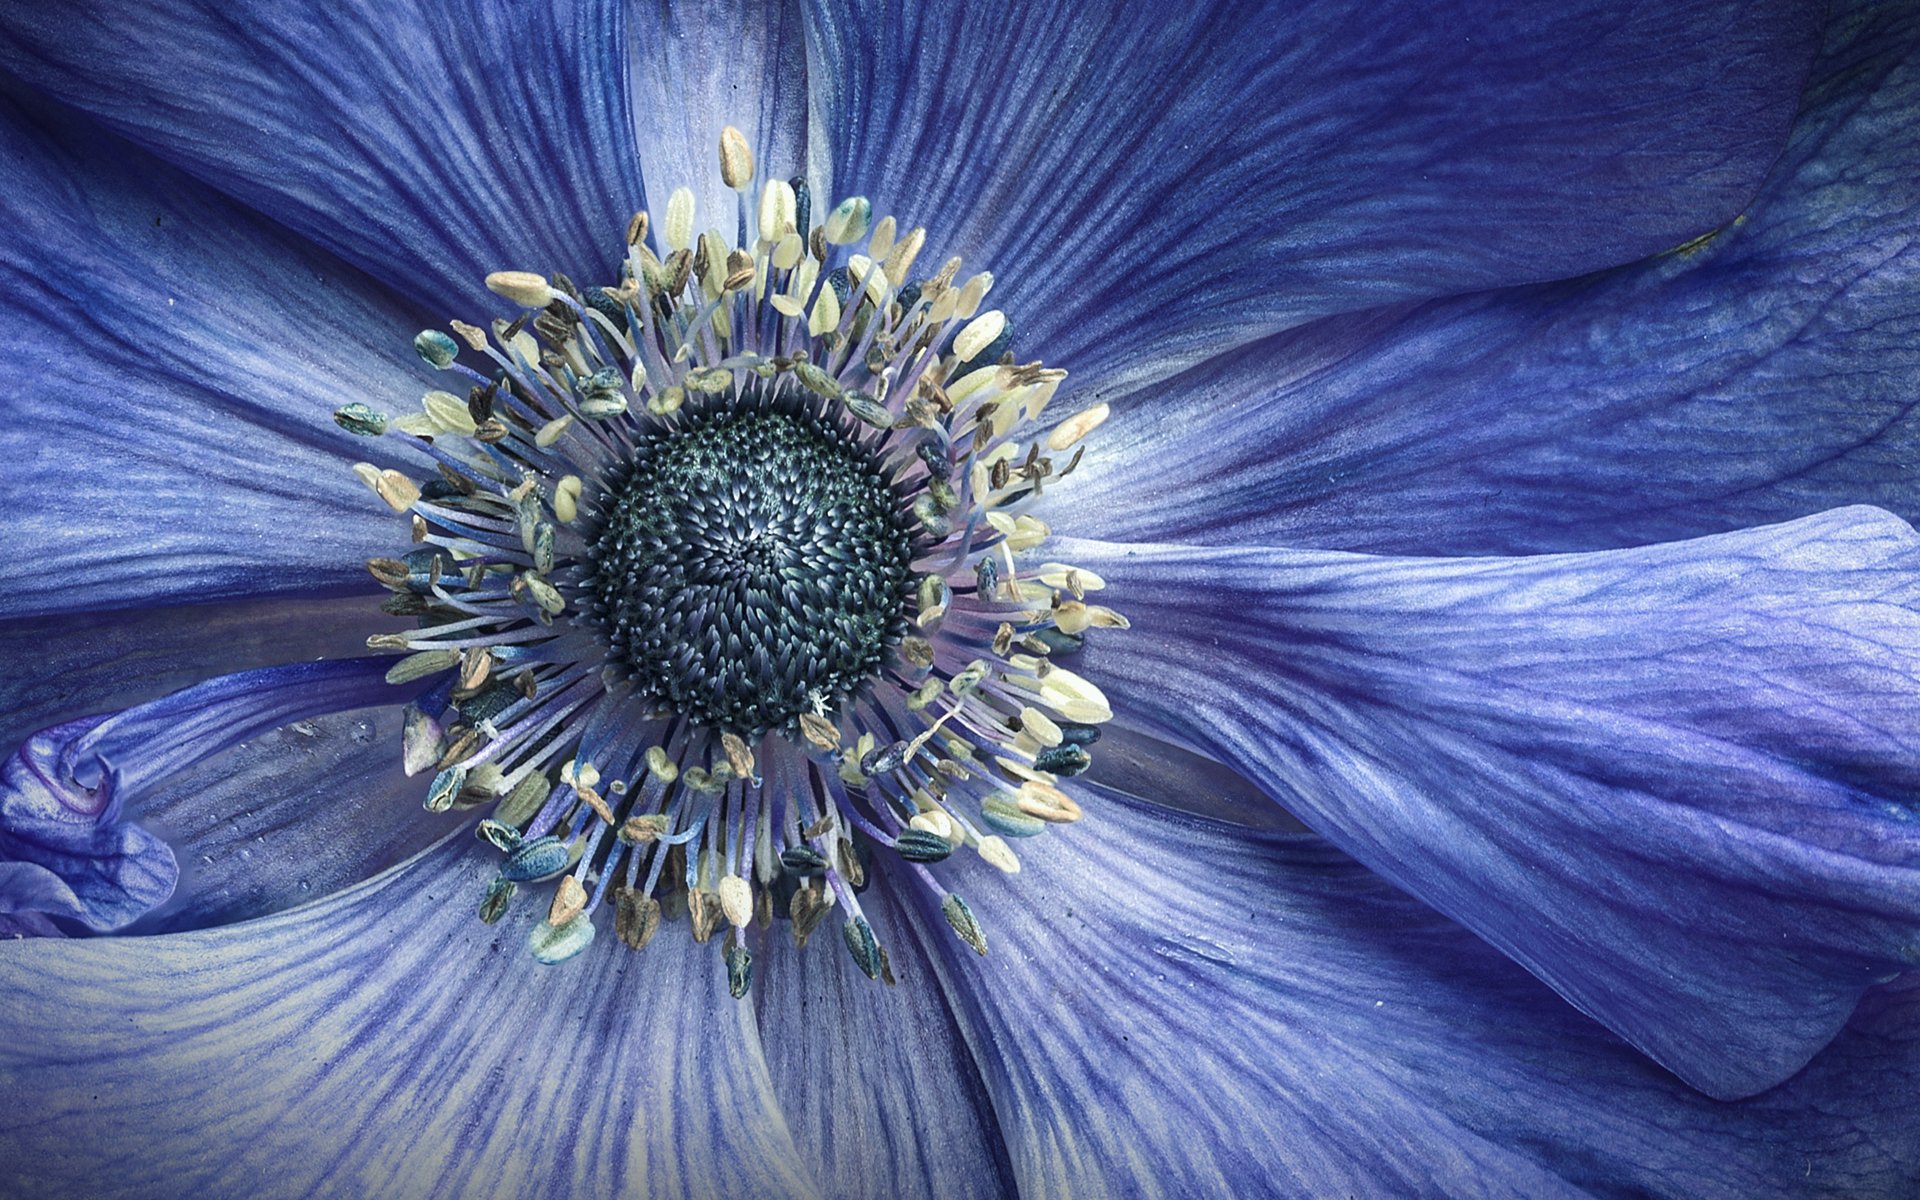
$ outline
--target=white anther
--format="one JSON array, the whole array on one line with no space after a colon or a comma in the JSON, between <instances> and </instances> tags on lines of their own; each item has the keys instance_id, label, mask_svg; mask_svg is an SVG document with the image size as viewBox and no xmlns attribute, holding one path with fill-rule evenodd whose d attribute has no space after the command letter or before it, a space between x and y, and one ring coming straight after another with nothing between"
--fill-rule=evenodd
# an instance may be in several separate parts
<instances>
[{"instance_id":1,"label":"white anther","mask_svg":"<svg viewBox=\"0 0 1920 1200\"><path fill-rule=\"evenodd\" d=\"M551 302L556 294L541 275L523 271L496 271L485 276L485 284L491 291L515 303L531 309L545 308Z\"/></svg>"},{"instance_id":2,"label":"white anther","mask_svg":"<svg viewBox=\"0 0 1920 1200\"><path fill-rule=\"evenodd\" d=\"M768 245L780 242L794 229L797 218L797 198L790 184L780 180L770 180L764 187L759 209L759 234L761 242Z\"/></svg>"},{"instance_id":3,"label":"white anther","mask_svg":"<svg viewBox=\"0 0 1920 1200\"><path fill-rule=\"evenodd\" d=\"M869 243L869 254L872 260L884 261L894 246L897 228L897 222L893 216L889 215L881 218L874 226Z\"/></svg>"},{"instance_id":4,"label":"white anther","mask_svg":"<svg viewBox=\"0 0 1920 1200\"><path fill-rule=\"evenodd\" d=\"M1056 452L1067 450L1103 423L1110 414L1110 405L1102 402L1080 412L1064 421L1049 433L1046 443L1048 448Z\"/></svg>"},{"instance_id":5,"label":"white anther","mask_svg":"<svg viewBox=\"0 0 1920 1200\"><path fill-rule=\"evenodd\" d=\"M695 213L695 200L692 190L686 187L681 187L674 190L669 198L663 232L669 251L675 251L691 248Z\"/></svg>"},{"instance_id":6,"label":"white anther","mask_svg":"<svg viewBox=\"0 0 1920 1200\"><path fill-rule=\"evenodd\" d=\"M575 475L568 475L561 478L555 486L553 501L554 513L561 523L571 523L578 516L578 502L582 492L583 484L581 478Z\"/></svg>"},{"instance_id":7,"label":"white anther","mask_svg":"<svg viewBox=\"0 0 1920 1200\"><path fill-rule=\"evenodd\" d=\"M821 336L836 329L841 319L841 307L836 291L831 287L824 287L820 289L809 319L809 332L815 337Z\"/></svg>"},{"instance_id":8,"label":"white anther","mask_svg":"<svg viewBox=\"0 0 1920 1200\"><path fill-rule=\"evenodd\" d=\"M744 191L750 184L753 175L754 161L752 150L743 134L734 126L727 126L720 132L719 155L722 178L725 185L737 191Z\"/></svg>"},{"instance_id":9,"label":"white anther","mask_svg":"<svg viewBox=\"0 0 1920 1200\"><path fill-rule=\"evenodd\" d=\"M472 436L476 431L477 427L465 400L445 391L437 390L425 393L422 402L424 410L443 431L464 436Z\"/></svg>"},{"instance_id":10,"label":"white anther","mask_svg":"<svg viewBox=\"0 0 1920 1200\"><path fill-rule=\"evenodd\" d=\"M1006 874L1017 874L1020 870L1020 863L1008 844L999 835L990 835L981 839L978 845L978 852L983 859Z\"/></svg>"},{"instance_id":11,"label":"white anther","mask_svg":"<svg viewBox=\"0 0 1920 1200\"><path fill-rule=\"evenodd\" d=\"M871 205L865 197L855 196L842 200L827 217L823 225L823 236L828 243L838 245L851 244L866 234L871 220Z\"/></svg>"},{"instance_id":12,"label":"white anther","mask_svg":"<svg viewBox=\"0 0 1920 1200\"><path fill-rule=\"evenodd\" d=\"M986 350L1004 331L1006 323L1004 313L996 309L983 314L972 320L956 337L953 346L954 353L961 362L970 361Z\"/></svg>"}]
</instances>

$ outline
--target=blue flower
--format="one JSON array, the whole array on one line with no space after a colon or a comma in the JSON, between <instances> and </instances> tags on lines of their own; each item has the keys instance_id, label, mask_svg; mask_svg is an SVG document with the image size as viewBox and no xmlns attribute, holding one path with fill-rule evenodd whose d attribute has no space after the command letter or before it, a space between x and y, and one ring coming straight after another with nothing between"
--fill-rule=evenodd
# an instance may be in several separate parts
<instances>
[{"instance_id":1,"label":"blue flower","mask_svg":"<svg viewBox=\"0 0 1920 1200\"><path fill-rule=\"evenodd\" d=\"M1920 917L1920 579L1910 488L1920 21L1901 7L1845 3L1823 30L1800 3L1316 5L1307 10L836 5L634 13L615 5L347 5L232 15L154 3L0 12L5 391L4 731L21 746L0 771L0 923L26 937L0 946L0 1179L28 1195L469 1195L1890 1194L1915 1176ZM915 868L886 859L859 901L891 949L895 987L870 982L872 957L762 936L746 1001L708 949L677 933L540 968L522 950L535 913L486 926L472 914L501 860L407 781L388 660L357 658L379 623L362 564L397 540L350 465L418 473L420 459L324 420L353 403L386 410L422 387L411 333L500 308L481 282L496 269L595 271L639 202L661 230L680 182L703 214L734 211L712 154L731 121L763 167L928 228L927 256L989 267L1017 349L1073 370L1049 418L1112 407L1084 464L1037 499L1054 556L1101 577L1133 628L1088 640L1073 662L1117 713L1091 774L1060 783L1088 819L1020 846L1017 878L959 854L937 869L989 933L983 958Z\"/></svg>"}]
</instances>

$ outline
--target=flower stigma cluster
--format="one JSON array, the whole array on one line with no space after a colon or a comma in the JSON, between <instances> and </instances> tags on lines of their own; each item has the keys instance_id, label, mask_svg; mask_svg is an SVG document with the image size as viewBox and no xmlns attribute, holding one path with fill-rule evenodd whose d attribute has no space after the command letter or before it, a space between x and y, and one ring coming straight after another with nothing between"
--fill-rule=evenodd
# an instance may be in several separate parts
<instances>
[{"instance_id":1,"label":"flower stigma cluster","mask_svg":"<svg viewBox=\"0 0 1920 1200\"><path fill-rule=\"evenodd\" d=\"M1027 508L1075 465L1107 409L1098 405L1043 431L1035 424L1066 373L1014 359L1005 315L982 307L992 276L961 278L958 258L921 277L913 270L925 236L849 197L813 224L806 180L765 181L752 212L753 154L731 128L719 146L723 182L737 194L736 235L696 230L692 191L673 192L657 247L644 212L629 223L615 284L578 287L564 275L497 271L487 286L524 310L515 318L420 333L414 347L465 392L428 391L421 411L395 418L359 403L334 413L348 431L400 442L435 468L426 480L363 462L355 472L412 526L412 550L367 564L392 594L383 608L418 627L369 638L371 648L403 654L387 678L424 689L405 709L403 751L408 774L430 774L428 809L490 806L477 831L504 855L478 913L494 923L526 884L554 884L530 947L540 962L561 962L589 945L603 903L618 939L637 950L682 914L701 943L722 932L724 969L735 997L750 989L753 940L783 921L801 946L832 915L861 970L891 983L891 966L858 898L878 870L930 891L956 934L985 954L982 924L931 868L961 851L1017 873L1010 841L1082 815L1058 780L1083 772L1110 708L1098 688L1065 666L1093 627L1125 628L1122 616L1090 600L1102 579L1036 553L1051 533Z\"/></svg>"}]
</instances>

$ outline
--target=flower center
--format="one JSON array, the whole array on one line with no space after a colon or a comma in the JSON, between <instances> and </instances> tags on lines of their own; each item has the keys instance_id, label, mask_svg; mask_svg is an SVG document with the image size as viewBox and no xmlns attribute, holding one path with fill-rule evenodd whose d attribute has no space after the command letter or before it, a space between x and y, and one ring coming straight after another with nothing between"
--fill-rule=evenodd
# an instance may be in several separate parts
<instances>
[{"instance_id":1,"label":"flower center","mask_svg":"<svg viewBox=\"0 0 1920 1200\"><path fill-rule=\"evenodd\" d=\"M605 523L588 553L595 565L591 585L615 660L628 667L639 690L704 725L755 738L773 729L792 730L800 714L841 701L876 674L906 631L912 540L905 508L871 453L850 432L804 412L741 408L747 402L686 428L646 434L613 491Z\"/></svg>"},{"instance_id":2,"label":"flower center","mask_svg":"<svg viewBox=\"0 0 1920 1200\"><path fill-rule=\"evenodd\" d=\"M390 439L434 469L430 479L362 462L354 471L411 526L413 548L367 565L392 594L383 609L416 625L369 638L370 647L402 654L387 679L417 692L404 716L404 769L430 775L427 808L484 807L476 831L504 856L478 907L482 921L501 921L521 887L552 882L550 901L528 937L535 958L557 964L592 943L599 911L626 947L644 948L665 922L684 916L699 943L724 930L722 961L734 996L749 991L754 944L784 926L801 945L831 916L864 973L891 982L892 965L858 898L873 876L931 891L956 934L982 954L988 941L968 905L929 868L965 851L1010 874L1020 870L1011 842L1082 815L1071 790L1110 711L1098 688L1068 667L1090 631L1127 623L1091 598L1104 581L1069 564L1034 559L1051 531L1027 510L1074 467L1105 406L1032 430L1066 373L1014 357L1007 318L981 308L993 277L960 278L958 258L923 277L913 271L924 238L849 197L814 225L805 180L766 182L754 238L747 238L751 155L735 130L722 135L722 178L740 193L737 246L716 229L695 235L693 193L675 191L658 241L642 213L629 225L617 284L580 289L564 276L497 271L486 284L525 311L513 319L418 334L415 350L466 392L428 391L419 412L395 418L359 403L334 413L349 432Z\"/></svg>"}]
</instances>

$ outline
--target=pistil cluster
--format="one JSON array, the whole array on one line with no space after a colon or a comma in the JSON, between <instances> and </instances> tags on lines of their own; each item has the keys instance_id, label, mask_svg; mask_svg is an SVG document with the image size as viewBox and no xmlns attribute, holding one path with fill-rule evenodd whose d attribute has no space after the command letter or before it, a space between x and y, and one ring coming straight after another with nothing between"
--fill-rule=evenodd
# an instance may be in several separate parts
<instances>
[{"instance_id":1,"label":"pistil cluster","mask_svg":"<svg viewBox=\"0 0 1920 1200\"><path fill-rule=\"evenodd\" d=\"M428 391L420 411L396 417L356 403L334 414L345 429L398 442L432 468L428 477L362 463L355 472L412 526L412 549L367 564L413 629L373 636L370 647L401 654L388 679L420 690L404 713L405 770L427 776L427 808L484 810L477 831L504 856L478 914L496 922L528 885L552 884L530 948L541 962L560 962L591 944L603 906L618 939L637 950L682 915L700 943L719 936L732 993L749 990L754 946L782 922L802 945L831 917L866 975L892 981L891 964L858 898L876 872L934 892L954 932L983 954L988 942L969 905L943 887L935 865L963 851L1017 873L1012 840L1082 816L1060 780L1085 770L1109 706L1097 688L1065 665L1092 629L1127 624L1091 598L1105 585L1095 574L1036 554L1051 532L1027 509L1074 467L1104 405L1037 431L1065 372L1014 358L1005 315L982 308L992 276L961 277L958 258L917 276L924 230L901 231L855 196L814 224L805 180L755 182L749 146L730 128L721 138L721 175L738 196L734 238L696 227L692 192L674 192L658 239L641 213L630 223L613 283L580 287L564 276L501 271L486 280L520 315L418 335L415 349L462 389Z\"/></svg>"}]
</instances>

